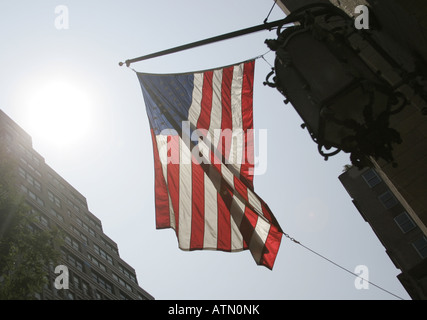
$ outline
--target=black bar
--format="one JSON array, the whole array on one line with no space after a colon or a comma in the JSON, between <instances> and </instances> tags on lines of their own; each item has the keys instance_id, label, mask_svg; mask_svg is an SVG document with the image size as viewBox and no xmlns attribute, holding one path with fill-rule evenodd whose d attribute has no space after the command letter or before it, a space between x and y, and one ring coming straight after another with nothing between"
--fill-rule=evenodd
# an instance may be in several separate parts
<instances>
[{"instance_id":1,"label":"black bar","mask_svg":"<svg viewBox=\"0 0 427 320\"><path fill-rule=\"evenodd\" d=\"M124 63L128 67L132 63L141 61L165 55L189 49L224 40L260 31L265 30L284 25L284 24L289 23L287 19L283 19L244 29L213 37L206 39L187 44L172 48L139 57L133 59L129 59L124 62L125 63L121 62L118 64L122 67Z\"/></svg>"}]
</instances>

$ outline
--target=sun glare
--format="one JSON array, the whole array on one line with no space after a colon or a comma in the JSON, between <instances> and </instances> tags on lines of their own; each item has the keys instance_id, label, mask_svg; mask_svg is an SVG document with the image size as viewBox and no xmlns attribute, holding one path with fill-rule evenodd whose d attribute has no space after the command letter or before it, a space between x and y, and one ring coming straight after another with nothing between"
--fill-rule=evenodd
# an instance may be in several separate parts
<instances>
[{"instance_id":1,"label":"sun glare","mask_svg":"<svg viewBox=\"0 0 427 320\"><path fill-rule=\"evenodd\" d=\"M92 118L91 109L91 102L84 90L66 81L58 80L39 86L30 98L29 105L29 114L30 131L34 138L39 138L57 146L65 146L71 144L77 143L87 135L90 131Z\"/></svg>"}]
</instances>

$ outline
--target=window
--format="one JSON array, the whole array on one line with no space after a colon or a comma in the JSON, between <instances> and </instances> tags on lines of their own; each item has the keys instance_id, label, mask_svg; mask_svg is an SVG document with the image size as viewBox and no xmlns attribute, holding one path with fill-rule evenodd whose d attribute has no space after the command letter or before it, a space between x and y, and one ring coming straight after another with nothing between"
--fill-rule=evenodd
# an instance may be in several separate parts
<instances>
[{"instance_id":1,"label":"window","mask_svg":"<svg viewBox=\"0 0 427 320\"><path fill-rule=\"evenodd\" d=\"M80 289L82 288L81 283L81 279L77 276L75 274L71 273L70 276L70 281L74 288Z\"/></svg>"},{"instance_id":2,"label":"window","mask_svg":"<svg viewBox=\"0 0 427 320\"><path fill-rule=\"evenodd\" d=\"M407 213L408 212L404 212L394 218L394 220L399 227L403 233L406 233L417 227L413 221Z\"/></svg>"},{"instance_id":3,"label":"window","mask_svg":"<svg viewBox=\"0 0 427 320\"><path fill-rule=\"evenodd\" d=\"M382 182L381 178L378 175L373 169L369 169L369 170L365 172L362 176L371 189L372 188Z\"/></svg>"},{"instance_id":4,"label":"window","mask_svg":"<svg viewBox=\"0 0 427 320\"><path fill-rule=\"evenodd\" d=\"M79 259L74 256L67 251L62 251L64 257L67 262L78 270L82 272L83 272L83 262Z\"/></svg>"},{"instance_id":5,"label":"window","mask_svg":"<svg viewBox=\"0 0 427 320\"><path fill-rule=\"evenodd\" d=\"M50 191L48 189L48 197L51 202L55 203L56 206L60 208L61 208L61 202L59 198Z\"/></svg>"},{"instance_id":6,"label":"window","mask_svg":"<svg viewBox=\"0 0 427 320\"><path fill-rule=\"evenodd\" d=\"M95 299L98 300L102 300L103 298L102 294L97 290L94 291Z\"/></svg>"},{"instance_id":7,"label":"window","mask_svg":"<svg viewBox=\"0 0 427 320\"><path fill-rule=\"evenodd\" d=\"M81 290L83 291L85 295L90 296L91 296L90 290L89 288L89 284L83 280L82 281L81 280L82 284Z\"/></svg>"},{"instance_id":8,"label":"window","mask_svg":"<svg viewBox=\"0 0 427 320\"><path fill-rule=\"evenodd\" d=\"M73 232L80 236L81 239L83 240L84 244L88 245L88 239L82 232L73 226L71 226L71 230L75 231Z\"/></svg>"},{"instance_id":9,"label":"window","mask_svg":"<svg viewBox=\"0 0 427 320\"><path fill-rule=\"evenodd\" d=\"M398 202L395 196L389 191L387 191L378 197L386 209L389 209L393 207L398 204Z\"/></svg>"},{"instance_id":10,"label":"window","mask_svg":"<svg viewBox=\"0 0 427 320\"><path fill-rule=\"evenodd\" d=\"M133 291L131 286L121 278L114 273L112 275L113 278L128 290L131 292Z\"/></svg>"},{"instance_id":11,"label":"window","mask_svg":"<svg viewBox=\"0 0 427 320\"><path fill-rule=\"evenodd\" d=\"M72 291L66 290L66 293L65 293L67 300L75 300L75 296L74 293L70 292Z\"/></svg>"},{"instance_id":12,"label":"window","mask_svg":"<svg viewBox=\"0 0 427 320\"><path fill-rule=\"evenodd\" d=\"M52 215L56 217L59 221L63 222L64 220L64 219L61 214L60 214L53 209L51 207L50 211Z\"/></svg>"},{"instance_id":13,"label":"window","mask_svg":"<svg viewBox=\"0 0 427 320\"><path fill-rule=\"evenodd\" d=\"M46 219L43 215L39 215L38 218L39 218L39 222L44 226L49 227L49 223L47 217Z\"/></svg>"},{"instance_id":14,"label":"window","mask_svg":"<svg viewBox=\"0 0 427 320\"><path fill-rule=\"evenodd\" d=\"M78 251L80 251L80 247L79 242L67 235L65 237L65 243L69 245L71 247Z\"/></svg>"},{"instance_id":15,"label":"window","mask_svg":"<svg viewBox=\"0 0 427 320\"><path fill-rule=\"evenodd\" d=\"M100 237L101 244L102 243L103 243L105 247L114 252L118 255L118 250L114 247L113 246L113 245L108 242L104 238Z\"/></svg>"},{"instance_id":16,"label":"window","mask_svg":"<svg viewBox=\"0 0 427 320\"><path fill-rule=\"evenodd\" d=\"M424 236L418 240L412 243L412 244L422 259L426 258L427 256L427 238Z\"/></svg>"},{"instance_id":17,"label":"window","mask_svg":"<svg viewBox=\"0 0 427 320\"><path fill-rule=\"evenodd\" d=\"M86 231L91 235L94 237L96 237L96 235L95 231L91 228L85 223L80 219L78 218L76 218L77 223Z\"/></svg>"},{"instance_id":18,"label":"window","mask_svg":"<svg viewBox=\"0 0 427 320\"><path fill-rule=\"evenodd\" d=\"M44 206L44 201L30 190L25 186L23 185L21 185L21 190L25 193L33 200L37 202L40 206Z\"/></svg>"},{"instance_id":19,"label":"window","mask_svg":"<svg viewBox=\"0 0 427 320\"><path fill-rule=\"evenodd\" d=\"M120 264L118 264L118 267L121 272L128 278L132 281L132 282L137 283L136 278L133 274L133 273L129 271L124 267Z\"/></svg>"},{"instance_id":20,"label":"window","mask_svg":"<svg viewBox=\"0 0 427 320\"><path fill-rule=\"evenodd\" d=\"M102 287L108 291L108 292L113 293L113 287L111 283L101 276L94 272L92 272L92 279Z\"/></svg>"},{"instance_id":21,"label":"window","mask_svg":"<svg viewBox=\"0 0 427 320\"><path fill-rule=\"evenodd\" d=\"M105 251L95 244L94 245L94 251L104 259L111 264L113 264L113 258L107 253Z\"/></svg>"},{"instance_id":22,"label":"window","mask_svg":"<svg viewBox=\"0 0 427 320\"><path fill-rule=\"evenodd\" d=\"M88 257L91 262L95 265L99 267L102 271L106 272L106 267L101 263L94 257L90 254L88 254Z\"/></svg>"},{"instance_id":23,"label":"window","mask_svg":"<svg viewBox=\"0 0 427 320\"><path fill-rule=\"evenodd\" d=\"M123 300L132 300L130 297L121 291L119 291L120 299Z\"/></svg>"}]
</instances>

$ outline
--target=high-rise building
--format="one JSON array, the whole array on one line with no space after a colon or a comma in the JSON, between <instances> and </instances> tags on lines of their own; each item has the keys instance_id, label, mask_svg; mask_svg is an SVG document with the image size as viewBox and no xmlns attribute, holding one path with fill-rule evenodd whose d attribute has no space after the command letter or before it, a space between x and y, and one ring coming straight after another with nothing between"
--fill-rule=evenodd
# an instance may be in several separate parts
<instances>
[{"instance_id":1,"label":"high-rise building","mask_svg":"<svg viewBox=\"0 0 427 320\"><path fill-rule=\"evenodd\" d=\"M397 276L412 299L427 299L427 238L421 229L422 223L418 218L413 219L406 209L406 205L402 203L400 195L394 193L386 178L373 168L366 168L361 171L354 166L338 177L351 197L354 204L366 222L368 222L378 238L381 242L394 265L403 272Z\"/></svg>"},{"instance_id":2,"label":"high-rise building","mask_svg":"<svg viewBox=\"0 0 427 320\"><path fill-rule=\"evenodd\" d=\"M154 299L151 295L139 286L135 270L120 257L117 244L103 232L101 221L88 210L86 199L62 177L46 164L44 158L33 149L31 137L0 109L0 139L18 164L17 168L18 186L24 195L27 203L32 210L39 213L40 219L37 227L48 229L54 227L62 231L65 236L64 243L59 249L61 253L60 265L67 267L69 276L68 289L56 289L54 283L55 279L59 274L55 273L55 266L46 266L48 283L43 290L35 298L46 300L90 300L115 300L119 299L132 300L150 300Z\"/></svg>"}]
</instances>

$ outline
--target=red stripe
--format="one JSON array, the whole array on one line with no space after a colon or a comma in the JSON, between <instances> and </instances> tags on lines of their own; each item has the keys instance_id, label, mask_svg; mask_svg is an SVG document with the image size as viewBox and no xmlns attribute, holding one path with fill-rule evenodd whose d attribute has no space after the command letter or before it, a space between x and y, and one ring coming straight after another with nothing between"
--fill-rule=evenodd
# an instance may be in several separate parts
<instances>
[{"instance_id":1,"label":"red stripe","mask_svg":"<svg viewBox=\"0 0 427 320\"><path fill-rule=\"evenodd\" d=\"M242 91L242 113L243 127L245 134L245 149L243 162L241 168L241 175L246 178L252 189L253 187L253 175L249 173L251 169L253 173L254 162L253 156L254 152L253 137L253 89L254 71L254 67L255 61L251 61L244 64L244 69ZM249 128L251 130L248 132Z\"/></svg>"},{"instance_id":2,"label":"red stripe","mask_svg":"<svg viewBox=\"0 0 427 320\"><path fill-rule=\"evenodd\" d=\"M265 265L267 268L272 269L275 262L280 245L282 236L283 235L281 231L277 229L274 225L272 225L264 247L263 253L261 259L260 264Z\"/></svg>"},{"instance_id":3,"label":"red stripe","mask_svg":"<svg viewBox=\"0 0 427 320\"><path fill-rule=\"evenodd\" d=\"M231 204L226 204L220 194L219 192L217 199L218 213L218 231L217 246L218 250L231 251L231 215L229 209ZM229 198L231 199L231 197L227 197ZM229 202L231 201L226 201Z\"/></svg>"},{"instance_id":4,"label":"red stripe","mask_svg":"<svg viewBox=\"0 0 427 320\"><path fill-rule=\"evenodd\" d=\"M191 230L190 249L203 249L204 231L204 208L205 204L204 197L205 199L204 190L204 172L202 168L199 164L192 161L192 223ZM194 157L191 158L194 160Z\"/></svg>"},{"instance_id":5,"label":"red stripe","mask_svg":"<svg viewBox=\"0 0 427 320\"><path fill-rule=\"evenodd\" d=\"M166 228L170 228L170 215L168 193L165 178L164 180L163 172L161 164L159 157L159 153L155 134L153 129L151 129L153 148L155 171L155 198L156 220L156 228L159 229Z\"/></svg>"},{"instance_id":6,"label":"red stripe","mask_svg":"<svg viewBox=\"0 0 427 320\"><path fill-rule=\"evenodd\" d=\"M213 71L209 71L204 73L203 86L202 90L201 111L197 124L197 129L209 129L210 123L210 119L212 107L212 87Z\"/></svg>"}]
</instances>

